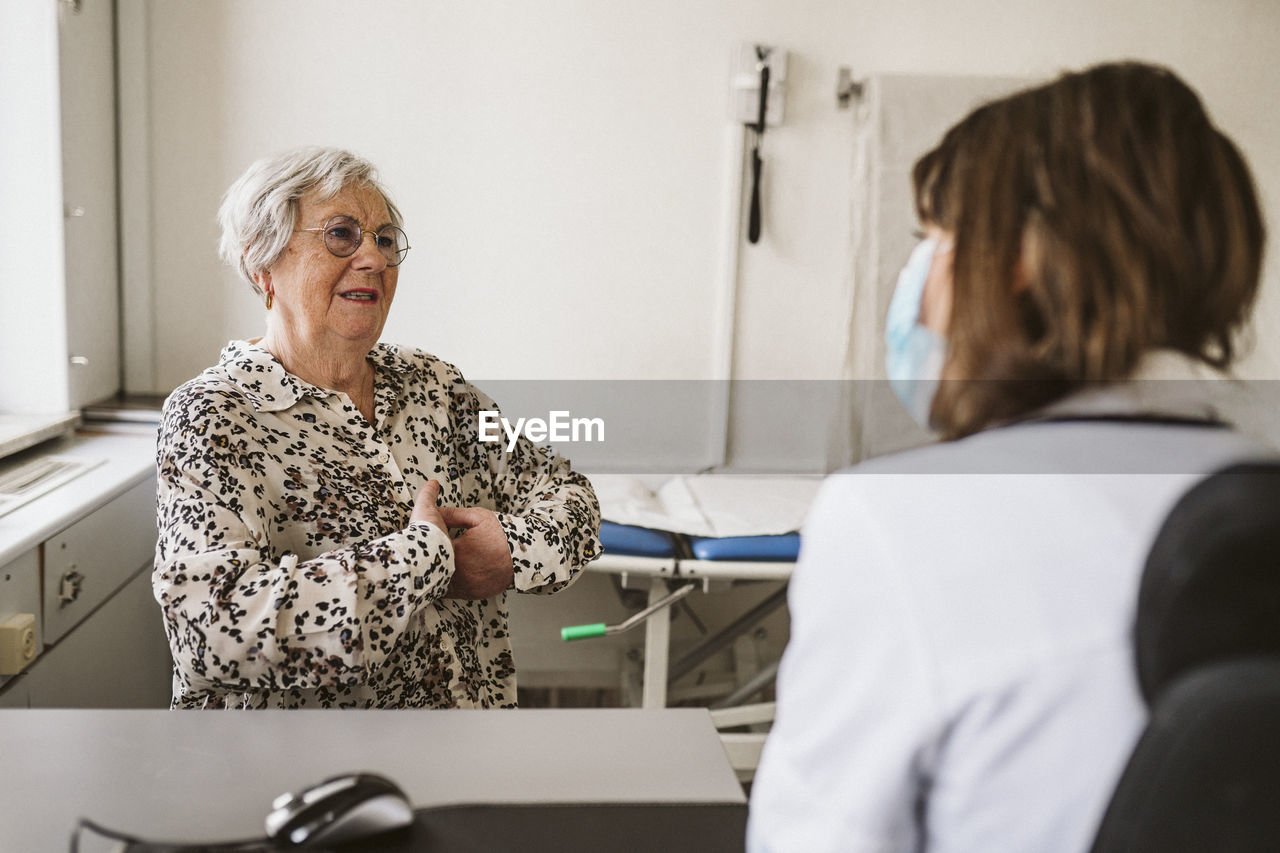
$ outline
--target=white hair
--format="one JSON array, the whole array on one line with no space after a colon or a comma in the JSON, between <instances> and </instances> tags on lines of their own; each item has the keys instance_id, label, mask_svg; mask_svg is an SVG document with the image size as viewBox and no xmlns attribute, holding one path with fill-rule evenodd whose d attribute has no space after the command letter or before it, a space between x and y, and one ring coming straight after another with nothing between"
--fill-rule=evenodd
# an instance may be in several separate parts
<instances>
[{"instance_id":1,"label":"white hair","mask_svg":"<svg viewBox=\"0 0 1280 853\"><path fill-rule=\"evenodd\" d=\"M230 187L223 197L218 216L222 231L219 253L223 260L237 270L256 292L262 293L254 275L272 267L282 254L296 227L299 198L310 193L318 193L320 201L330 199L347 187L371 187L382 196L394 226L402 227L400 212L378 179L376 171L371 163L345 150L316 146L303 146L254 162Z\"/></svg>"}]
</instances>

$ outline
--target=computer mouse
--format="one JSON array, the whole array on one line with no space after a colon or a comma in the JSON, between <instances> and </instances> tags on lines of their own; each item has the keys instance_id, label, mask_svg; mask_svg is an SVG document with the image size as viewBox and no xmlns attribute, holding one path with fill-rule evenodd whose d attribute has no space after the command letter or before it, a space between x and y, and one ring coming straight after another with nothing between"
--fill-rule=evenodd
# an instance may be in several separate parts
<instances>
[{"instance_id":1,"label":"computer mouse","mask_svg":"<svg viewBox=\"0 0 1280 853\"><path fill-rule=\"evenodd\" d=\"M295 793L286 793L276 799L266 819L266 833L273 839L286 841L294 845L311 844L336 844L408 826L413 820L412 809L404 792L394 783L382 776L370 773L357 773L336 776Z\"/></svg>"}]
</instances>

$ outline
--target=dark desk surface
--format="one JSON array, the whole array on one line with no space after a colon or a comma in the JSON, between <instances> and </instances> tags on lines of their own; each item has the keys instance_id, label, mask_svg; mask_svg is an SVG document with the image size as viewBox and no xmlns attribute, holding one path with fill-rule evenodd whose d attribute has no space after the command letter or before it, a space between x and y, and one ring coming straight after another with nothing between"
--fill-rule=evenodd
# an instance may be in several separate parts
<instances>
[{"instance_id":1,"label":"dark desk surface","mask_svg":"<svg viewBox=\"0 0 1280 853\"><path fill-rule=\"evenodd\" d=\"M145 838L208 841L260 836L272 798L339 773L368 769L396 780L437 831L450 829L468 810L432 811L431 807L471 804L519 806L508 811L522 831L535 832L555 815L584 814L576 807L596 803L631 830L657 815L663 823L684 804L710 804L698 821L720 820L731 826L745 818L745 800L705 709L661 710L596 709L504 711L292 711L200 712L78 710L0 710L0 753L7 771L4 797L0 801L0 851L65 850L71 829L80 815Z\"/></svg>"}]
</instances>

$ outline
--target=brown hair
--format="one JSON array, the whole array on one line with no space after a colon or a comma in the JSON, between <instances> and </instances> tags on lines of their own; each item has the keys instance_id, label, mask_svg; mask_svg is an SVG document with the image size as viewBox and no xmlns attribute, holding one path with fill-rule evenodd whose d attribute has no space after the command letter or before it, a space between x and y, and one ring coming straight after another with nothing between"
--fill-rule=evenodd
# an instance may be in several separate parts
<instances>
[{"instance_id":1,"label":"brown hair","mask_svg":"<svg viewBox=\"0 0 1280 853\"><path fill-rule=\"evenodd\" d=\"M979 107L964 120L947 131L937 146L920 157L913 166L912 173L916 215L920 222L937 225L949 231L955 230L957 212L950 198L950 185L960 145L988 107Z\"/></svg>"},{"instance_id":2,"label":"brown hair","mask_svg":"<svg viewBox=\"0 0 1280 853\"><path fill-rule=\"evenodd\" d=\"M1171 348L1220 368L1233 361L1233 336L1246 319L1258 288L1265 232L1250 172L1234 144L1211 124L1195 92L1169 70L1138 63L1100 65L982 106L956 125L913 171L918 213L954 232L953 303L944 378L931 417L950 439L1025 415L1087 383L1124 379L1150 348Z\"/></svg>"}]
</instances>

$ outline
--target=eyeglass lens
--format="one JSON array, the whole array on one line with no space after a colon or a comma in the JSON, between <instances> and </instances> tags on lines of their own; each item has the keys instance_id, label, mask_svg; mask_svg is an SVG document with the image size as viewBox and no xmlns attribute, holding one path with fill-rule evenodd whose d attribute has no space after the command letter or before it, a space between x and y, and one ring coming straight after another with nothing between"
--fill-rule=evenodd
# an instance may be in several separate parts
<instances>
[{"instance_id":1,"label":"eyeglass lens","mask_svg":"<svg viewBox=\"0 0 1280 853\"><path fill-rule=\"evenodd\" d=\"M360 247L364 234L358 222L349 216L339 215L331 218L324 224L323 237L326 248L334 255L340 257L348 257L354 254ZM375 233L375 243L386 260L388 266L396 266L400 264L409 249L406 235L401 229L393 225L386 225Z\"/></svg>"}]
</instances>

